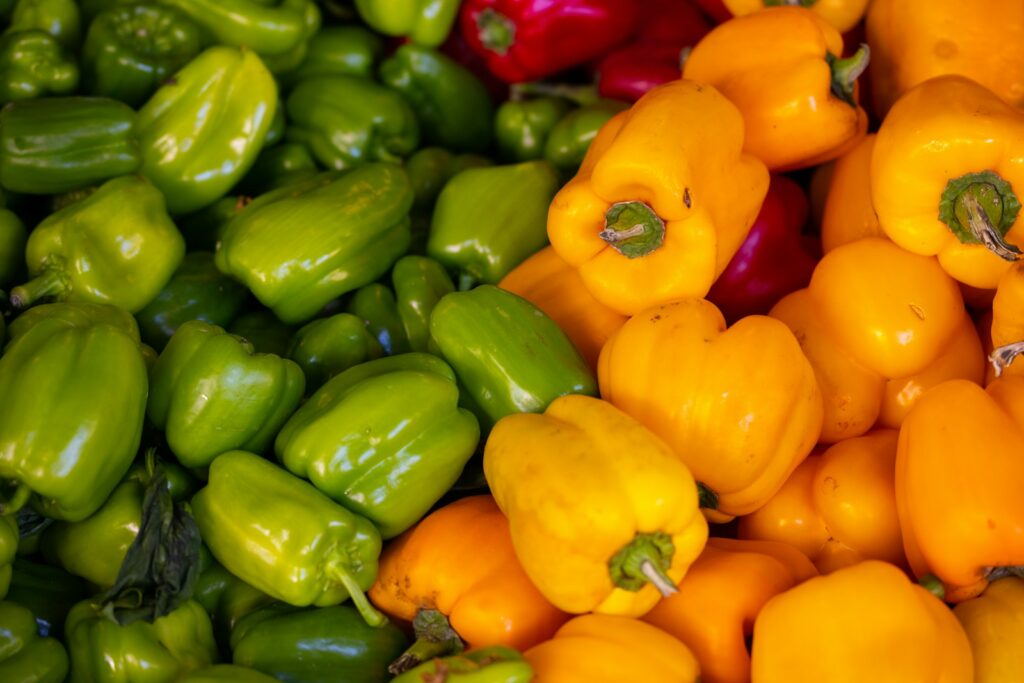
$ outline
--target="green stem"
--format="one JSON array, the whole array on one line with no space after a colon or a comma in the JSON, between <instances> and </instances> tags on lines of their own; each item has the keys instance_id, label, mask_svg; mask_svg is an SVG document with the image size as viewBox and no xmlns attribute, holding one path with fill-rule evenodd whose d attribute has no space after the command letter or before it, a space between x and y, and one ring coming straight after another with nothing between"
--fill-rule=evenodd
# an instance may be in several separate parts
<instances>
[{"instance_id":1,"label":"green stem","mask_svg":"<svg viewBox=\"0 0 1024 683\"><path fill-rule=\"evenodd\" d=\"M516 26L508 17L490 8L486 8L477 15L476 20L479 38L484 47L500 55L505 55L515 42Z\"/></svg>"},{"instance_id":2,"label":"green stem","mask_svg":"<svg viewBox=\"0 0 1024 683\"><path fill-rule=\"evenodd\" d=\"M613 584L628 591L638 591L651 582L665 597L678 591L675 584L667 574L675 549L670 536L662 531L653 533L638 533L631 542L619 550L609 561L609 571Z\"/></svg>"},{"instance_id":3,"label":"green stem","mask_svg":"<svg viewBox=\"0 0 1024 683\"><path fill-rule=\"evenodd\" d=\"M1013 245L1006 242L989 217L989 213L975 194L971 192L966 192L958 198L958 203L966 217L967 225L973 237L991 251L1001 258L1008 261L1016 261L1021 253L1020 249Z\"/></svg>"},{"instance_id":4,"label":"green stem","mask_svg":"<svg viewBox=\"0 0 1024 683\"><path fill-rule=\"evenodd\" d=\"M605 217L605 228L598 236L624 256L630 259L642 257L661 247L665 237L665 223L648 204L637 200L615 203L607 211Z\"/></svg>"},{"instance_id":5,"label":"green stem","mask_svg":"<svg viewBox=\"0 0 1024 683\"><path fill-rule=\"evenodd\" d=\"M338 565L332 565L327 569L328 576L338 581L345 587L354 605L368 625L375 627L382 627L388 623L387 617L379 611L370 603L365 594L352 575L344 568Z\"/></svg>"},{"instance_id":6,"label":"green stem","mask_svg":"<svg viewBox=\"0 0 1024 683\"><path fill-rule=\"evenodd\" d=\"M17 513L28 501L32 492L27 484L20 482L14 493L8 501L0 501L0 516L5 516Z\"/></svg>"},{"instance_id":7,"label":"green stem","mask_svg":"<svg viewBox=\"0 0 1024 683\"><path fill-rule=\"evenodd\" d=\"M1016 357L1024 353L1024 341L1020 341L1002 346L994 349L989 357L989 361L993 365L996 377L1000 377L1003 371L1010 366Z\"/></svg>"},{"instance_id":8,"label":"green stem","mask_svg":"<svg viewBox=\"0 0 1024 683\"><path fill-rule=\"evenodd\" d=\"M838 98L852 106L857 106L854 96L854 88L856 80L868 66L870 59L870 47L866 44L862 43L856 53L847 58L841 59L827 52L826 60L831 69L832 75L831 91Z\"/></svg>"},{"instance_id":9,"label":"green stem","mask_svg":"<svg viewBox=\"0 0 1024 683\"><path fill-rule=\"evenodd\" d=\"M945 600L945 589L943 584L939 578L933 574L927 574L919 579L918 583L927 590L941 600Z\"/></svg>"},{"instance_id":10,"label":"green stem","mask_svg":"<svg viewBox=\"0 0 1024 683\"><path fill-rule=\"evenodd\" d=\"M939 201L939 220L946 224L961 243L983 245L1004 260L1015 261L1020 257L1021 249L1005 241L1004 237L1014 224L1020 211L1021 204L1010 183L993 171L987 170L982 172L970 173L948 180Z\"/></svg>"},{"instance_id":11,"label":"green stem","mask_svg":"<svg viewBox=\"0 0 1024 683\"><path fill-rule=\"evenodd\" d=\"M394 675L398 675L436 657L441 657L462 652L465 646L458 634L452 628L446 616L434 609L421 609L413 620L413 624L416 640L401 656L389 665L388 671Z\"/></svg>"},{"instance_id":12,"label":"green stem","mask_svg":"<svg viewBox=\"0 0 1024 683\"><path fill-rule=\"evenodd\" d=\"M27 283L16 287L12 290L10 298L11 305L16 309L27 308L45 297L59 295L63 293L66 288L63 275L55 270L44 270L40 275Z\"/></svg>"}]
</instances>

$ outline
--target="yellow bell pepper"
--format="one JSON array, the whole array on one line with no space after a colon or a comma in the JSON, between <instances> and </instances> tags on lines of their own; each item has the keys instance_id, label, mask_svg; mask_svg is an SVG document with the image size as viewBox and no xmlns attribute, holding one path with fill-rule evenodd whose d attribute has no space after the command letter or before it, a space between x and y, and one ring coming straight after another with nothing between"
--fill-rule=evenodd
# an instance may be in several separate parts
<instances>
[{"instance_id":1,"label":"yellow bell pepper","mask_svg":"<svg viewBox=\"0 0 1024 683\"><path fill-rule=\"evenodd\" d=\"M650 90L628 110L610 119L595 138L576 176L556 194L549 209L547 229L551 245L561 258L577 269L585 285L597 301L625 315L632 315L647 307L686 296L704 296L745 239L758 214L770 181L763 163L742 152L745 128L739 110L713 87L684 80L676 80Z\"/></svg>"},{"instance_id":2,"label":"yellow bell pepper","mask_svg":"<svg viewBox=\"0 0 1024 683\"><path fill-rule=\"evenodd\" d=\"M878 132L871 164L872 199L882 228L891 240L913 253L937 256L944 270L957 280L973 287L994 289L1003 273L1019 258L1024 244L1024 219L1020 219L1020 202L1017 194L1024 186L1024 112L1007 104L983 86L962 76L942 76L922 83L906 93L890 110Z\"/></svg>"},{"instance_id":3,"label":"yellow bell pepper","mask_svg":"<svg viewBox=\"0 0 1024 683\"><path fill-rule=\"evenodd\" d=\"M834 166L829 182L821 224L822 249L826 253L841 245L867 237L885 237L872 202L870 180L870 165L876 136L871 134L862 139L855 147L834 162Z\"/></svg>"},{"instance_id":4,"label":"yellow bell pepper","mask_svg":"<svg viewBox=\"0 0 1024 683\"><path fill-rule=\"evenodd\" d=\"M808 8L823 19L841 33L845 33L855 27L867 11L868 0L803 0L800 4ZM768 7L790 4L797 4L784 0L722 0L725 7L735 16L740 16L752 13Z\"/></svg>"},{"instance_id":5,"label":"yellow bell pepper","mask_svg":"<svg viewBox=\"0 0 1024 683\"><path fill-rule=\"evenodd\" d=\"M993 582L982 596L956 605L954 613L966 632L972 648L974 659L975 683L1018 683L1024 670L1024 579L1012 576Z\"/></svg>"},{"instance_id":6,"label":"yellow bell pepper","mask_svg":"<svg viewBox=\"0 0 1024 683\"><path fill-rule=\"evenodd\" d=\"M1016 264L1005 273L999 283L992 303L991 340L993 347L991 358L996 375L1008 374L1024 376L1024 360L1014 363L1014 359L1024 352L1024 261Z\"/></svg>"},{"instance_id":7,"label":"yellow bell pepper","mask_svg":"<svg viewBox=\"0 0 1024 683\"><path fill-rule=\"evenodd\" d=\"M496 501L509 520L513 545L524 570L543 595L558 608L570 613L596 612L638 617L648 611L664 594L670 594L704 546L709 529L698 507L697 486L687 468L667 445L633 419L605 401L572 394L553 401L543 415L520 413L500 419L488 438L484 454L484 473Z\"/></svg>"},{"instance_id":8,"label":"yellow bell pepper","mask_svg":"<svg viewBox=\"0 0 1024 683\"><path fill-rule=\"evenodd\" d=\"M817 14L803 7L773 7L724 22L709 33L694 47L683 66L683 77L716 87L738 107L743 116L746 134L744 150L760 159L773 171L814 166L842 155L867 133L867 115L857 102L856 79L868 64L868 51L865 45L852 57L841 59L843 43L840 33Z\"/></svg>"}]
</instances>

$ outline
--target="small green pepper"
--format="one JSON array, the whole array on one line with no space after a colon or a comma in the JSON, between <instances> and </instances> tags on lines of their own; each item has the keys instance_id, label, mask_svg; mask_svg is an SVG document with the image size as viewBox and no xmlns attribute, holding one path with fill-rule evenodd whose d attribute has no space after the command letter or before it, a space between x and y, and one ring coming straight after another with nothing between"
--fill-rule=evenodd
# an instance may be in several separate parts
<instances>
[{"instance_id":1,"label":"small green pepper","mask_svg":"<svg viewBox=\"0 0 1024 683\"><path fill-rule=\"evenodd\" d=\"M368 331L376 338L386 355L395 355L409 352L411 349L401 317L398 311L396 298L391 289L381 283L374 283L361 288L354 293L348 307L348 311L363 321Z\"/></svg>"},{"instance_id":2,"label":"small green pepper","mask_svg":"<svg viewBox=\"0 0 1024 683\"><path fill-rule=\"evenodd\" d=\"M460 0L355 0L356 7L362 19L375 30L385 35L394 36L406 36L415 43L429 47L436 47L444 43L450 33L459 9Z\"/></svg>"},{"instance_id":3,"label":"small green pepper","mask_svg":"<svg viewBox=\"0 0 1024 683\"><path fill-rule=\"evenodd\" d=\"M572 105L568 100L558 97L540 97L535 99L525 100L508 100L498 108L494 122L497 145L500 156L509 162L520 162L543 158L547 139L558 122L572 109Z\"/></svg>"},{"instance_id":4,"label":"small green pepper","mask_svg":"<svg viewBox=\"0 0 1024 683\"><path fill-rule=\"evenodd\" d=\"M282 77L285 83L294 84L302 80L326 76L357 76L365 78L372 78L377 63L384 51L384 44L379 36L361 26L328 26L319 31L311 40L306 57L298 68Z\"/></svg>"},{"instance_id":5,"label":"small green pepper","mask_svg":"<svg viewBox=\"0 0 1024 683\"><path fill-rule=\"evenodd\" d=\"M252 167L237 187L237 191L250 196L262 194L316 176L320 170L306 145L290 142L284 143L265 149L260 153Z\"/></svg>"},{"instance_id":6,"label":"small green pepper","mask_svg":"<svg viewBox=\"0 0 1024 683\"><path fill-rule=\"evenodd\" d=\"M28 233L23 223L15 213L6 209L0 209L0 287L6 287L23 275L24 265L24 256Z\"/></svg>"},{"instance_id":7,"label":"small green pepper","mask_svg":"<svg viewBox=\"0 0 1024 683\"><path fill-rule=\"evenodd\" d=\"M244 338L252 344L256 352L276 355L282 357L286 356L292 338L296 330L291 326L283 324L272 312L264 310L246 312L236 317L227 330L232 334Z\"/></svg>"},{"instance_id":8,"label":"small green pepper","mask_svg":"<svg viewBox=\"0 0 1024 683\"><path fill-rule=\"evenodd\" d=\"M0 39L0 103L29 99L50 95L64 95L73 92L78 85L80 73L77 64L52 35L40 30L28 30L4 34Z\"/></svg>"},{"instance_id":9,"label":"small green pepper","mask_svg":"<svg viewBox=\"0 0 1024 683\"><path fill-rule=\"evenodd\" d=\"M422 683L427 680L433 683L528 683L534 679L533 669L516 650L505 646L490 646L442 658L435 658L401 674L392 680L391 683Z\"/></svg>"},{"instance_id":10,"label":"small green pepper","mask_svg":"<svg viewBox=\"0 0 1024 683\"><path fill-rule=\"evenodd\" d=\"M230 636L237 622L246 615L278 601L246 583L234 575L213 559L209 552L204 551L208 558L194 589L193 599L200 603L211 617L216 639L225 653L230 653Z\"/></svg>"},{"instance_id":11,"label":"small green pepper","mask_svg":"<svg viewBox=\"0 0 1024 683\"><path fill-rule=\"evenodd\" d=\"M81 36L81 19L79 7L75 0L17 0L13 12L8 30L12 32L30 30L42 30L55 37L66 50L73 51L77 49Z\"/></svg>"},{"instance_id":12,"label":"small green pepper","mask_svg":"<svg viewBox=\"0 0 1024 683\"><path fill-rule=\"evenodd\" d=\"M312 321L298 330L293 337L287 355L301 367L306 379L307 390L312 393L318 389L329 379L353 366L380 357L383 351L377 339L369 332L361 319L352 314L342 313Z\"/></svg>"},{"instance_id":13,"label":"small green pepper","mask_svg":"<svg viewBox=\"0 0 1024 683\"><path fill-rule=\"evenodd\" d=\"M0 679L6 683L63 683L68 671L68 655L63 645L54 638L40 636L35 617L29 609L12 602L0 602Z\"/></svg>"},{"instance_id":14,"label":"small green pepper","mask_svg":"<svg viewBox=\"0 0 1024 683\"><path fill-rule=\"evenodd\" d=\"M411 350L420 352L437 351L431 343L429 327L430 315L440 299L447 294L455 291L455 286L442 265L433 259L421 256L409 255L398 260L392 271L392 282L396 297L397 307Z\"/></svg>"},{"instance_id":15,"label":"small green pepper","mask_svg":"<svg viewBox=\"0 0 1024 683\"><path fill-rule=\"evenodd\" d=\"M428 147L418 151L406 161L405 168L413 185L414 201L411 213L413 237L409 252L415 254L425 253L433 210L437 198L445 184L456 174L466 169L493 165L489 159L475 154L464 154L458 155L439 147Z\"/></svg>"},{"instance_id":16,"label":"small green pepper","mask_svg":"<svg viewBox=\"0 0 1024 683\"><path fill-rule=\"evenodd\" d=\"M62 638L66 617L72 607L77 603L87 597L88 591L85 582L62 569L45 564L38 564L20 557L14 561L14 572L6 599L29 609L35 616L40 635Z\"/></svg>"},{"instance_id":17,"label":"small green pepper","mask_svg":"<svg viewBox=\"0 0 1024 683\"><path fill-rule=\"evenodd\" d=\"M585 105L568 113L551 129L544 147L544 158L565 174L574 174L582 162L587 150L604 124L616 114L628 108L629 104L614 100L599 100L596 102Z\"/></svg>"},{"instance_id":18,"label":"small green pepper","mask_svg":"<svg viewBox=\"0 0 1024 683\"><path fill-rule=\"evenodd\" d=\"M13 565L17 552L19 537L18 525L14 515L0 516L0 600L4 599L8 591L13 573Z\"/></svg>"}]
</instances>

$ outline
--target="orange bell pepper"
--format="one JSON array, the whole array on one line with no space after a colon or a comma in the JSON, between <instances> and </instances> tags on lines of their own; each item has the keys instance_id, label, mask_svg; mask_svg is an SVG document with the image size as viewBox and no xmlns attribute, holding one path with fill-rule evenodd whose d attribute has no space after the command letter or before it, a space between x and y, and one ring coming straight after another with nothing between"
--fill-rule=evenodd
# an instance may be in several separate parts
<instances>
[{"instance_id":1,"label":"orange bell pepper","mask_svg":"<svg viewBox=\"0 0 1024 683\"><path fill-rule=\"evenodd\" d=\"M782 543L711 538L704 550L680 585L680 592L661 601L642 619L685 643L695 654L699 663L702 683L748 683L750 679L750 658L745 641L752 633L754 620L765 603L774 596L818 574L808 558L792 547Z\"/></svg>"},{"instance_id":2,"label":"orange bell pepper","mask_svg":"<svg viewBox=\"0 0 1024 683\"><path fill-rule=\"evenodd\" d=\"M626 681L647 682L698 683L699 671L696 657L683 643L649 624L634 619L598 614L589 614L574 618L559 629L554 638L525 652L524 657L536 672L532 683L618 683Z\"/></svg>"},{"instance_id":3,"label":"orange bell pepper","mask_svg":"<svg viewBox=\"0 0 1024 683\"><path fill-rule=\"evenodd\" d=\"M761 610L753 627L752 678L759 683L971 683L973 675L972 653L966 634L950 610L926 589L910 582L901 570L881 561L866 561L821 577L813 578L771 599Z\"/></svg>"},{"instance_id":4,"label":"orange bell pepper","mask_svg":"<svg viewBox=\"0 0 1024 683\"><path fill-rule=\"evenodd\" d=\"M552 246L561 258L577 269L586 287L597 300L621 314L632 315L650 306L686 296L704 296L744 240L759 211L770 181L763 163L743 152L744 126L739 110L714 88L681 79L651 89L630 108L606 122L591 145L576 176L557 193L549 209L547 231Z\"/></svg>"},{"instance_id":5,"label":"orange bell pepper","mask_svg":"<svg viewBox=\"0 0 1024 683\"><path fill-rule=\"evenodd\" d=\"M981 85L962 76L943 76L923 82L903 95L887 115L878 132L871 164L872 199L881 225L888 237L905 249L921 255L936 255L944 270L957 280L977 288L995 289L1000 277L1020 255L1024 240L1024 219L1020 218L1020 200L1016 193L1024 187L1024 112L1009 105Z\"/></svg>"},{"instance_id":6,"label":"orange bell pepper","mask_svg":"<svg viewBox=\"0 0 1024 683\"><path fill-rule=\"evenodd\" d=\"M773 7L727 21L711 31L696 45L684 63L683 77L715 86L738 107L743 116L746 134L744 150L760 159L773 171L810 167L840 156L866 134L867 115L857 102L855 80L869 63L866 45L851 58L841 59L843 43L841 34L817 14L803 7Z\"/></svg>"},{"instance_id":7,"label":"orange bell pepper","mask_svg":"<svg viewBox=\"0 0 1024 683\"><path fill-rule=\"evenodd\" d=\"M1024 578L1008 577L992 583L982 596L957 604L953 611L966 632L974 654L975 683L1018 683L1024 670Z\"/></svg>"},{"instance_id":8,"label":"orange bell pepper","mask_svg":"<svg viewBox=\"0 0 1024 683\"><path fill-rule=\"evenodd\" d=\"M748 316L727 329L723 316L713 304L701 299L687 298L647 310L629 320L606 344L599 359L598 374L601 395L667 441L709 494L702 504L726 515L748 514L768 501L817 442L822 422L822 400L814 372L793 335L782 323L764 316Z\"/></svg>"},{"instance_id":9,"label":"orange bell pepper","mask_svg":"<svg viewBox=\"0 0 1024 683\"><path fill-rule=\"evenodd\" d=\"M1016 0L987 0L983 3L965 3L961 0L872 0L866 19L867 38L872 50L871 85L876 112L881 119L903 93L928 79L945 74L960 74L980 83L1014 106L1024 106L1024 42L1019 38L1024 32L1024 4Z\"/></svg>"},{"instance_id":10,"label":"orange bell pepper","mask_svg":"<svg viewBox=\"0 0 1024 683\"><path fill-rule=\"evenodd\" d=\"M394 618L419 625L428 630L394 672L410 668L419 660L450 653L462 641L471 648L502 644L523 650L548 638L570 617L550 604L532 584L516 558L507 521L491 497L485 495L464 498L439 509L387 545L381 555L378 576L368 595L377 608Z\"/></svg>"},{"instance_id":11,"label":"orange bell pepper","mask_svg":"<svg viewBox=\"0 0 1024 683\"><path fill-rule=\"evenodd\" d=\"M1024 376L1002 377L983 389L973 383L961 380L948 381L926 392L908 414L901 428L896 466L896 494L905 552L916 575L934 574L945 586L947 602L959 602L979 595L993 576L999 576L1006 568L1024 565L1024 429Z\"/></svg>"},{"instance_id":12,"label":"orange bell pepper","mask_svg":"<svg viewBox=\"0 0 1024 683\"><path fill-rule=\"evenodd\" d=\"M826 253L841 245L867 237L885 237L871 199L870 164L876 135L872 134L862 139L854 148L836 160L829 185L821 225L822 248Z\"/></svg>"},{"instance_id":13,"label":"orange bell pepper","mask_svg":"<svg viewBox=\"0 0 1024 683\"><path fill-rule=\"evenodd\" d=\"M991 340L993 347L991 358L996 375L1007 374L1024 376L1024 360L1014 363L1014 359L1024 352L1024 262L1016 264L1006 272L1000 280L992 303Z\"/></svg>"},{"instance_id":14,"label":"orange bell pepper","mask_svg":"<svg viewBox=\"0 0 1024 683\"><path fill-rule=\"evenodd\" d=\"M521 263L503 278L497 286L520 296L536 306L559 325L579 351L591 368L596 370L597 361L601 348L614 331L621 327L627 318L598 302L587 289L577 271L560 258L549 245Z\"/></svg>"},{"instance_id":15,"label":"orange bell pepper","mask_svg":"<svg viewBox=\"0 0 1024 683\"><path fill-rule=\"evenodd\" d=\"M868 5L868 0L814 0L806 1L800 3L807 7L841 33L845 33L857 25L865 13ZM780 0L724 0L724 5L735 16L743 16L768 7L790 4L797 4Z\"/></svg>"}]
</instances>

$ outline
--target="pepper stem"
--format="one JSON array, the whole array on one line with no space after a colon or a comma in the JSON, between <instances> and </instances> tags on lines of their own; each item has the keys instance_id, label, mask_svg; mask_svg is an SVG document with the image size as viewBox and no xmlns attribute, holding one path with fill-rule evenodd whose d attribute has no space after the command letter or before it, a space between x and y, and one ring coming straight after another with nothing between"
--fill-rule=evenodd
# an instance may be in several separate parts
<instances>
[{"instance_id":1,"label":"pepper stem","mask_svg":"<svg viewBox=\"0 0 1024 683\"><path fill-rule=\"evenodd\" d=\"M648 204L635 200L615 203L607 211L605 217L605 229L599 233L599 237L627 258L632 259L647 255L661 247L665 237L665 224Z\"/></svg>"},{"instance_id":2,"label":"pepper stem","mask_svg":"<svg viewBox=\"0 0 1024 683\"><path fill-rule=\"evenodd\" d=\"M475 17L480 41L487 49L503 56L508 52L515 40L516 26L508 17L490 8L486 8Z\"/></svg>"},{"instance_id":3,"label":"pepper stem","mask_svg":"<svg viewBox=\"0 0 1024 683\"><path fill-rule=\"evenodd\" d=\"M856 80L866 69L870 60L870 48L866 43L862 43L857 51L851 56L847 58L839 58L830 53L826 53L826 60L830 67L832 74L831 91L839 99L854 107L858 106L854 98L854 88Z\"/></svg>"},{"instance_id":4,"label":"pepper stem","mask_svg":"<svg viewBox=\"0 0 1024 683\"><path fill-rule=\"evenodd\" d=\"M382 627L388 623L387 617L379 611L370 603L365 594L351 574L345 569L337 565L332 565L327 569L328 576L340 582L346 589L354 605L368 625L372 627Z\"/></svg>"},{"instance_id":5,"label":"pepper stem","mask_svg":"<svg viewBox=\"0 0 1024 683\"><path fill-rule=\"evenodd\" d=\"M609 561L609 570L612 582L617 586L626 590L635 592L641 590L647 582L655 586L664 597L678 591L675 584L667 574L675 549L670 536L662 531L654 533L638 533L631 542L619 550Z\"/></svg>"},{"instance_id":6,"label":"pepper stem","mask_svg":"<svg viewBox=\"0 0 1024 683\"><path fill-rule=\"evenodd\" d=\"M17 487L13 495L6 501L0 501L0 516L5 516L17 513L28 501L32 493L30 488L26 483L22 482Z\"/></svg>"},{"instance_id":7,"label":"pepper stem","mask_svg":"<svg viewBox=\"0 0 1024 683\"><path fill-rule=\"evenodd\" d=\"M993 350L989 357L989 361L993 365L996 377L1000 377L1005 369L1010 366L1016 357L1024 353L1024 340L999 347Z\"/></svg>"},{"instance_id":8,"label":"pepper stem","mask_svg":"<svg viewBox=\"0 0 1024 683\"><path fill-rule=\"evenodd\" d=\"M919 579L918 583L924 588L941 600L945 601L945 589L944 585L936 575L932 574L927 574Z\"/></svg>"},{"instance_id":9,"label":"pepper stem","mask_svg":"<svg viewBox=\"0 0 1024 683\"><path fill-rule=\"evenodd\" d=\"M436 609L420 609L412 623L417 640L402 655L389 665L388 671L394 675L398 675L434 658L461 653L465 646L458 634L452 628L446 616Z\"/></svg>"},{"instance_id":10,"label":"pepper stem","mask_svg":"<svg viewBox=\"0 0 1024 683\"><path fill-rule=\"evenodd\" d=\"M978 173L970 173L948 181L939 202L939 219L948 226L961 243L982 245L1004 260L1015 261L1021 256L1021 249L1005 241L1004 237L1016 220L1020 210L1020 203L1010 184L992 170Z\"/></svg>"},{"instance_id":11,"label":"pepper stem","mask_svg":"<svg viewBox=\"0 0 1024 683\"><path fill-rule=\"evenodd\" d=\"M957 199L957 209L961 209L965 215L966 221L972 235L991 251L1004 260L1016 261L1021 253L1020 249L1006 242L990 220L988 211L981 203L975 194L965 193ZM959 217L960 211L957 211Z\"/></svg>"},{"instance_id":12,"label":"pepper stem","mask_svg":"<svg viewBox=\"0 0 1024 683\"><path fill-rule=\"evenodd\" d=\"M27 308L45 297L62 294L66 288L63 275L56 270L44 270L41 274L27 283L16 287L12 291L10 297L11 306L17 309Z\"/></svg>"}]
</instances>

